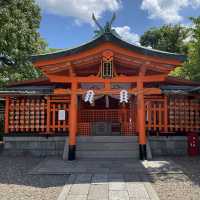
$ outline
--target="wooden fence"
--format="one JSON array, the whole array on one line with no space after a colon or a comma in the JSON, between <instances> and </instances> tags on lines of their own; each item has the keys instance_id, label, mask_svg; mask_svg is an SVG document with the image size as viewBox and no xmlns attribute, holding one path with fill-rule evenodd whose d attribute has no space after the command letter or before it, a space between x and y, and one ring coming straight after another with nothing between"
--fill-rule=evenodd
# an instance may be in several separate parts
<instances>
[{"instance_id":1,"label":"wooden fence","mask_svg":"<svg viewBox=\"0 0 200 200\"><path fill-rule=\"evenodd\" d=\"M8 112L8 116L5 116L7 122L5 125L5 127L7 123L7 129L5 132L13 132L18 133L16 132L26 133L24 132L33 133L45 133L49 134L52 133L56 133L67 132L68 126L68 115L69 107L68 109L69 102L69 98L50 97L46 98L38 97L32 97L30 98L7 98ZM62 121L58 120L58 110L65 110L66 114L66 120Z\"/></svg>"},{"instance_id":2,"label":"wooden fence","mask_svg":"<svg viewBox=\"0 0 200 200\"><path fill-rule=\"evenodd\" d=\"M187 98L183 96L172 96L168 97L164 97L155 99L147 99L145 100L146 108L146 128L148 131L167 132L199 132L200 130L200 100L198 99L191 98Z\"/></svg>"},{"instance_id":3,"label":"wooden fence","mask_svg":"<svg viewBox=\"0 0 200 200\"><path fill-rule=\"evenodd\" d=\"M5 133L39 133L49 134L60 133L67 134L69 126L69 112L70 96L53 96L49 97L34 97L28 98L20 97L16 98L6 97L6 108L5 113L8 113L8 115L5 114ZM182 96L160 96L154 97L145 97L146 115L146 131L153 131L158 133L169 132L200 132L200 99L190 98ZM91 124L98 121L101 122L105 121L113 123L115 125L114 129L120 129L119 131L124 135L131 135L136 134L137 131L136 122L137 105L134 101L127 107L116 109L92 110L94 109L82 109L78 110L79 114L78 125L78 130L81 135L89 135L91 132ZM62 121L58 120L58 114L59 110L65 110L66 119Z\"/></svg>"}]
</instances>

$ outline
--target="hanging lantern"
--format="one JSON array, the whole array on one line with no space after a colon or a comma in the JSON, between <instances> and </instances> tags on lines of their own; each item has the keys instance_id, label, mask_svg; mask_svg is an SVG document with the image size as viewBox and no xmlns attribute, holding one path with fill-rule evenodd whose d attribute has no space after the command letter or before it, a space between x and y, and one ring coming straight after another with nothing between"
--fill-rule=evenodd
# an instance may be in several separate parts
<instances>
[{"instance_id":1,"label":"hanging lantern","mask_svg":"<svg viewBox=\"0 0 200 200\"><path fill-rule=\"evenodd\" d=\"M121 90L120 93L120 103L128 103L128 91L126 90Z\"/></svg>"},{"instance_id":2,"label":"hanging lantern","mask_svg":"<svg viewBox=\"0 0 200 200\"><path fill-rule=\"evenodd\" d=\"M88 90L85 96L84 100L85 102L89 102L91 105L94 101L94 96L95 94L93 90Z\"/></svg>"}]
</instances>

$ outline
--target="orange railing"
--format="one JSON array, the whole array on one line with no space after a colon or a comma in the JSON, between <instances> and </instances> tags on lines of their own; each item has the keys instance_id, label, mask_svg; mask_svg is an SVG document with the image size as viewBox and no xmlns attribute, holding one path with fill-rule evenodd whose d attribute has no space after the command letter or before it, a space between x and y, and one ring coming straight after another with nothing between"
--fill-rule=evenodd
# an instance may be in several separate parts
<instances>
[{"instance_id":1,"label":"orange railing","mask_svg":"<svg viewBox=\"0 0 200 200\"><path fill-rule=\"evenodd\" d=\"M171 96L171 97L159 99L150 99L146 100L146 129L149 130L161 132L199 132L200 130L200 101L197 99L187 99L189 98Z\"/></svg>"},{"instance_id":2,"label":"orange railing","mask_svg":"<svg viewBox=\"0 0 200 200\"><path fill-rule=\"evenodd\" d=\"M31 133L47 133L66 132L68 128L68 113L69 109L68 108L69 102L65 99L62 100L50 98L46 99L41 97L33 98L35 97L29 98L22 98L8 98L8 117L7 132L21 132L26 133L24 132ZM58 120L58 110L65 110L66 114L66 119L63 121Z\"/></svg>"}]
</instances>

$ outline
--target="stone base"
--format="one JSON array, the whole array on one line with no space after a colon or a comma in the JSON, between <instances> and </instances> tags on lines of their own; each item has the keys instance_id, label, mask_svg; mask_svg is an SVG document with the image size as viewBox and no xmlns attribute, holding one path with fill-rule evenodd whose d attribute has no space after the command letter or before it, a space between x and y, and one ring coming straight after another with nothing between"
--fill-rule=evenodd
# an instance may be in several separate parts
<instances>
[{"instance_id":1,"label":"stone base","mask_svg":"<svg viewBox=\"0 0 200 200\"><path fill-rule=\"evenodd\" d=\"M163 136L149 136L149 141L151 150L153 157L156 156L185 156L188 154L187 151L187 137L185 136L171 136L167 137Z\"/></svg>"},{"instance_id":2,"label":"stone base","mask_svg":"<svg viewBox=\"0 0 200 200\"><path fill-rule=\"evenodd\" d=\"M10 155L23 155L42 156L58 156L56 155L62 156L66 139L67 138L62 136L48 137L24 137L16 136L18 137L11 136L13 137L4 137L4 149L3 154Z\"/></svg>"},{"instance_id":3,"label":"stone base","mask_svg":"<svg viewBox=\"0 0 200 200\"><path fill-rule=\"evenodd\" d=\"M80 158L109 158L113 157L128 158L139 158L139 150L137 141L137 137L125 137L119 136L101 137L95 136L97 137L77 137L77 157ZM39 137L33 136L22 137L18 136L4 136L4 149L3 154L8 155L22 155L45 156L63 156L64 148L65 146L65 152L67 158L68 156L68 137L64 136ZM151 136L148 138L153 157L158 156L183 156L187 155L187 137L181 136L171 136L167 137L163 136Z\"/></svg>"},{"instance_id":4,"label":"stone base","mask_svg":"<svg viewBox=\"0 0 200 200\"><path fill-rule=\"evenodd\" d=\"M95 158L102 159L118 159L122 158L131 159L139 159L139 146L137 141L137 137L133 136L91 136L87 137L83 136L77 136L76 155L74 146L69 147L68 142L68 137L62 136L49 137L29 136L24 137L22 136L5 136L4 139L4 154L15 155L22 155L26 154L36 156L55 156L57 155L63 157L64 160L71 159L69 160L80 159L91 159Z\"/></svg>"}]
</instances>

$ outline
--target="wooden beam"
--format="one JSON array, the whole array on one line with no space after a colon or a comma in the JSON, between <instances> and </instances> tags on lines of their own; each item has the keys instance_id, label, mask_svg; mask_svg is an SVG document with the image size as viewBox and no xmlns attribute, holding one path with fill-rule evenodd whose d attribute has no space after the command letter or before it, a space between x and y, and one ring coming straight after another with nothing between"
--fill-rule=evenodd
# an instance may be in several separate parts
<instances>
[{"instance_id":1,"label":"wooden beam","mask_svg":"<svg viewBox=\"0 0 200 200\"><path fill-rule=\"evenodd\" d=\"M68 68L69 66L69 73L71 77L75 77L76 73L75 75L74 69L71 64L70 62Z\"/></svg>"},{"instance_id":2,"label":"wooden beam","mask_svg":"<svg viewBox=\"0 0 200 200\"><path fill-rule=\"evenodd\" d=\"M145 65L147 63L142 64L140 67L139 74L140 78L141 76L145 76L146 72L147 69Z\"/></svg>"},{"instance_id":3,"label":"wooden beam","mask_svg":"<svg viewBox=\"0 0 200 200\"><path fill-rule=\"evenodd\" d=\"M46 133L49 134L50 132L50 117L51 113L50 104L50 96L48 96L47 99L47 116L46 120L47 118L46 125Z\"/></svg>"},{"instance_id":4,"label":"wooden beam","mask_svg":"<svg viewBox=\"0 0 200 200\"><path fill-rule=\"evenodd\" d=\"M78 113L77 115L78 109L78 102L76 90L77 90L77 83L72 83L71 94L70 108L69 119L69 144L68 159L71 160L75 160L76 156L76 144L77 126L77 121Z\"/></svg>"},{"instance_id":5,"label":"wooden beam","mask_svg":"<svg viewBox=\"0 0 200 200\"><path fill-rule=\"evenodd\" d=\"M56 66L52 65L43 67L41 69L47 76L51 75L64 71L69 70L69 72L70 76L74 76L74 73L70 62L65 63L63 65L63 63L59 65L60 64L54 65Z\"/></svg>"},{"instance_id":6,"label":"wooden beam","mask_svg":"<svg viewBox=\"0 0 200 200\"><path fill-rule=\"evenodd\" d=\"M145 109L144 98L144 94L145 93L142 92L138 93L137 98L137 123L138 123L137 125L139 133L139 144L144 145L146 144L146 140L145 127ZM138 81L137 83L137 87L138 91L143 91L143 83L142 81Z\"/></svg>"},{"instance_id":7,"label":"wooden beam","mask_svg":"<svg viewBox=\"0 0 200 200\"><path fill-rule=\"evenodd\" d=\"M138 90L138 88L134 88L132 89L128 89L128 93L131 94L136 95L136 96L140 94L141 93L145 95L154 94L154 95L157 94L161 94L161 92L160 88L143 88L143 90ZM107 95L111 94L115 95L119 94L121 90L119 89L103 89L99 90L93 90L95 94L99 95L102 94L107 94ZM77 92L77 94L82 95L80 94L84 94L88 91L85 89L78 89ZM67 92L71 93L70 91Z\"/></svg>"},{"instance_id":8,"label":"wooden beam","mask_svg":"<svg viewBox=\"0 0 200 200\"><path fill-rule=\"evenodd\" d=\"M164 96L164 128L165 132L168 132L168 97L166 96Z\"/></svg>"},{"instance_id":9,"label":"wooden beam","mask_svg":"<svg viewBox=\"0 0 200 200\"><path fill-rule=\"evenodd\" d=\"M4 120L5 120L4 125L4 133L7 134L9 133L9 103L10 99L11 98L7 97L5 99L5 107Z\"/></svg>"},{"instance_id":10,"label":"wooden beam","mask_svg":"<svg viewBox=\"0 0 200 200\"><path fill-rule=\"evenodd\" d=\"M161 92L160 88L143 88L143 90L138 90L138 88L132 88L127 90L129 94L135 95L136 96L142 93L145 95L151 95L149 94L160 95L161 93ZM119 89L112 89L108 88L111 86L107 85L105 89L95 89L93 90L96 95L106 94L107 95L111 94L116 95L118 95L119 94L121 90ZM59 91L55 92L54 93L54 94L71 95L72 93L73 92L69 89L56 89ZM81 95L85 94L88 90L89 89L77 89L76 92L77 95Z\"/></svg>"},{"instance_id":11,"label":"wooden beam","mask_svg":"<svg viewBox=\"0 0 200 200\"><path fill-rule=\"evenodd\" d=\"M103 84L110 83L135 83L140 80L141 80L144 82L161 82L165 81L167 75L160 75L142 76L122 76L114 77L111 79L104 79L100 77L96 76L80 77L77 76L73 77L68 77L63 76L63 77L55 75L49 75L49 78L51 82L69 83L75 82L82 83L105 83Z\"/></svg>"}]
</instances>

